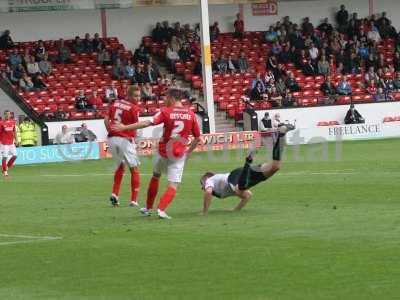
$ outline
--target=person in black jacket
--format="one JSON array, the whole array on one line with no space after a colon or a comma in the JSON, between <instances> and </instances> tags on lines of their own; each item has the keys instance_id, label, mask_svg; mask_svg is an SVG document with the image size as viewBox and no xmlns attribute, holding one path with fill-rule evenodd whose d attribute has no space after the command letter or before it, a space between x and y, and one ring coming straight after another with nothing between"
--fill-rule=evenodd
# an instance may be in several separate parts
<instances>
[{"instance_id":1,"label":"person in black jacket","mask_svg":"<svg viewBox=\"0 0 400 300\"><path fill-rule=\"evenodd\" d=\"M341 5L339 10L336 15L336 19L339 29L338 27L339 31L340 32L344 33L346 30L348 22L349 16L348 11L346 10L344 5Z\"/></svg>"},{"instance_id":2,"label":"person in black jacket","mask_svg":"<svg viewBox=\"0 0 400 300\"><path fill-rule=\"evenodd\" d=\"M4 50L5 49L9 49L13 47L14 47L14 43L10 35L10 31L6 29L0 37L0 49Z\"/></svg>"},{"instance_id":3,"label":"person in black jacket","mask_svg":"<svg viewBox=\"0 0 400 300\"><path fill-rule=\"evenodd\" d=\"M353 103L352 105L351 103L350 108L347 113L344 120L345 124L356 124L365 123L365 120L357 110L355 108Z\"/></svg>"},{"instance_id":4,"label":"person in black jacket","mask_svg":"<svg viewBox=\"0 0 400 300\"><path fill-rule=\"evenodd\" d=\"M251 95L250 100L253 101L261 101L265 98L263 97L264 93L263 88L260 82L257 82L255 87L251 90Z\"/></svg>"}]
</instances>

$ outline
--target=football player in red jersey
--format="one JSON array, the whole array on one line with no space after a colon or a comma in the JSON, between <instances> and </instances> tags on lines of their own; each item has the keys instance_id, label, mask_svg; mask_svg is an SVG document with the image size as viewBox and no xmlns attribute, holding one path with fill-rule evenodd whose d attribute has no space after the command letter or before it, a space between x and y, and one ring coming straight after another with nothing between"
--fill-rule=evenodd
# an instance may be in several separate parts
<instances>
[{"instance_id":1,"label":"football player in red jersey","mask_svg":"<svg viewBox=\"0 0 400 300\"><path fill-rule=\"evenodd\" d=\"M137 123L140 111L138 105L137 105L140 100L140 90L136 87L132 86L128 88L127 96L127 100L118 100L110 105L108 116L106 116L104 121L108 134L108 143L113 158L117 163L117 167L115 171L111 197L110 198L111 204L115 207L119 207L119 194L122 180L124 173L125 164L129 167L131 175L131 200L129 206L138 207L138 202L137 198L140 185L140 176L138 167L140 163L137 154L135 140L136 130L118 131L113 130L112 126L115 124L128 124Z\"/></svg>"},{"instance_id":2,"label":"football player in red jersey","mask_svg":"<svg viewBox=\"0 0 400 300\"><path fill-rule=\"evenodd\" d=\"M196 147L200 140L200 131L196 116L189 108L183 106L181 102L183 95L182 91L175 89L169 89L167 97L166 106L150 120L143 121L138 123L129 125L119 124L112 127L118 131L134 130L160 124L164 124L163 134L159 142L159 147L153 168L153 176L149 184L147 195L146 207L141 209L142 214L149 216L158 192L160 178L162 173L167 173L168 183L167 189L162 196L159 203L157 211L159 217L163 219L170 219L165 210L175 197L178 184L181 182L184 167L186 159L193 151ZM190 134L195 137L188 148Z\"/></svg>"},{"instance_id":3,"label":"football player in red jersey","mask_svg":"<svg viewBox=\"0 0 400 300\"><path fill-rule=\"evenodd\" d=\"M0 142L1 146L0 150L0 154L2 161L2 171L4 176L9 177L8 170L12 168L17 157L17 153L16 149L17 139L16 122L12 117L12 113L9 111L4 111L4 120L1 121L0 126Z\"/></svg>"}]
</instances>

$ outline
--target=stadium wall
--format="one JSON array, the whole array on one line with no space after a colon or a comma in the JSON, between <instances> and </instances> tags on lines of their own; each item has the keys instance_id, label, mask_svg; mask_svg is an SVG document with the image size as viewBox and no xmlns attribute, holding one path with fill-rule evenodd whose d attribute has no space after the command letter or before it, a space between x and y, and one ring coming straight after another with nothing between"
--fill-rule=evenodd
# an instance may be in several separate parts
<instances>
[{"instance_id":1,"label":"stadium wall","mask_svg":"<svg viewBox=\"0 0 400 300\"><path fill-rule=\"evenodd\" d=\"M34 12L18 13L0 13L0 31L7 28L12 31L12 35L16 41L23 41L43 39L71 38L78 34L82 35L87 32L93 33L102 31L101 14L99 10L83 10L79 11ZM142 36L149 34L151 29L157 21L168 20L173 23L178 20L182 23L200 23L199 8L194 6L182 6L180 7L139 7L132 9L123 9L107 10L106 15L108 36L118 36L123 43L130 48L136 48ZM313 22L318 23L323 17L328 16L332 22L340 4L344 4L350 12L356 11L361 16L367 16L369 12L369 0L345 0L341 1L331 0L317 0L315 1L299 1L279 2L278 16L252 16L251 5L244 5L243 8L246 30L252 31L265 30L267 26L287 15L295 22L300 22L305 16L309 16ZM218 21L222 31L232 31L235 15L239 10L238 5L216 5L210 6L210 22ZM396 28L400 28L400 20L395 13L400 10L400 1L386 0L374 0L374 6L375 12L387 11L389 17L393 19L393 24Z\"/></svg>"}]
</instances>

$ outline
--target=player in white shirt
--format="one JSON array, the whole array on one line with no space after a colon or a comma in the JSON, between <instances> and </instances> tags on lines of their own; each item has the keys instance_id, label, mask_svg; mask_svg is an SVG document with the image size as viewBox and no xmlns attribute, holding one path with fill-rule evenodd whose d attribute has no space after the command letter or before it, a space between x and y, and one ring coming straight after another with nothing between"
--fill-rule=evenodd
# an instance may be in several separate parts
<instances>
[{"instance_id":1,"label":"player in white shirt","mask_svg":"<svg viewBox=\"0 0 400 300\"><path fill-rule=\"evenodd\" d=\"M233 196L237 196L240 200L240 201L233 211L239 211L246 205L251 198L252 194L249 189L266 180L275 174L281 168L281 158L283 150L283 138L288 131L296 129L293 125L287 124L280 124L276 132L273 149L273 161L270 163L264 163L256 166L252 166L253 156L255 151L251 151L249 155L246 157L246 161L243 167L235 169L229 173L220 174L216 174L212 172L207 172L201 177L200 181L203 192L203 214L207 214L213 197L220 198L225 198Z\"/></svg>"}]
</instances>

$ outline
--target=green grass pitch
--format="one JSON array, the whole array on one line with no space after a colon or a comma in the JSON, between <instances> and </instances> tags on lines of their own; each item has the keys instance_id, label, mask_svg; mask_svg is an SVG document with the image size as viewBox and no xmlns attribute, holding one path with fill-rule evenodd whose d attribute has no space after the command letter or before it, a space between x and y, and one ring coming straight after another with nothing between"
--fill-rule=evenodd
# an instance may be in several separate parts
<instances>
[{"instance_id":1,"label":"green grass pitch","mask_svg":"<svg viewBox=\"0 0 400 300\"><path fill-rule=\"evenodd\" d=\"M242 164L243 154L238 155L234 152L212 158L207 154L195 154L187 165L183 181L176 198L168 211L174 220L162 221L154 217L144 218L133 208L126 207L129 193L128 179L123 180L122 208L114 209L109 206L108 199L111 185L113 164L111 160L25 166L18 166L11 172L12 178L8 181L0 180L0 299L313 299L399 299L400 291L400 165L399 158L400 140L344 142L337 157L334 143L324 150L319 146L303 146L298 153L291 147L287 148L287 159L279 174L253 189L254 197L244 211L237 213L228 211L238 203L235 198L213 201L209 216L200 216L202 201L198 182L199 174L207 170L228 171ZM142 158L142 204L151 171L151 158ZM267 155L262 150L255 160L262 161Z\"/></svg>"}]
</instances>

